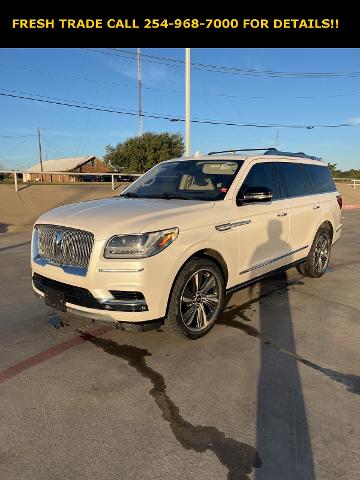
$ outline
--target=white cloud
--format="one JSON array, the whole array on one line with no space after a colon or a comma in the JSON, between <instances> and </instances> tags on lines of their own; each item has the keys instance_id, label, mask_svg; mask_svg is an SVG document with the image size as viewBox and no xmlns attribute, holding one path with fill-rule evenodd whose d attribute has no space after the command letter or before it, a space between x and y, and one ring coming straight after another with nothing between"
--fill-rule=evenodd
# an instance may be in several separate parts
<instances>
[{"instance_id":1,"label":"white cloud","mask_svg":"<svg viewBox=\"0 0 360 480\"><path fill-rule=\"evenodd\" d=\"M159 81L168 80L173 76L173 72L170 72L169 67L157 64L142 62L141 67L141 76L143 85L153 87L159 86ZM121 58L100 56L107 67L119 73L132 80L137 81L137 60L130 58L128 61Z\"/></svg>"},{"instance_id":2,"label":"white cloud","mask_svg":"<svg viewBox=\"0 0 360 480\"><path fill-rule=\"evenodd\" d=\"M360 116L356 116L358 117L351 117L346 120L346 123L359 124L360 124Z\"/></svg>"}]
</instances>

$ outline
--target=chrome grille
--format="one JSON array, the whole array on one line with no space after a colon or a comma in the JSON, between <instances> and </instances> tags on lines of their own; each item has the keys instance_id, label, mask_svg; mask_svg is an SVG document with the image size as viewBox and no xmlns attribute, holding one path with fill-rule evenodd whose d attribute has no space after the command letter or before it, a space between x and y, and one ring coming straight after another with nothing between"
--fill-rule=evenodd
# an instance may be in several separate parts
<instances>
[{"instance_id":1,"label":"chrome grille","mask_svg":"<svg viewBox=\"0 0 360 480\"><path fill-rule=\"evenodd\" d=\"M69 266L87 268L88 266L91 253L94 241L94 235L90 232L62 226L41 224L37 225L38 235L38 255L53 264L61 266Z\"/></svg>"}]
</instances>

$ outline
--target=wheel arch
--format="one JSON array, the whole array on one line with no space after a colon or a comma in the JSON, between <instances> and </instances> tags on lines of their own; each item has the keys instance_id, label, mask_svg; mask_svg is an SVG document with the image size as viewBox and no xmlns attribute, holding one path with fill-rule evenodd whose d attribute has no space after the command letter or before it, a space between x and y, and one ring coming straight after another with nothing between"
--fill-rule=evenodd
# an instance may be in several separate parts
<instances>
[{"instance_id":1,"label":"wheel arch","mask_svg":"<svg viewBox=\"0 0 360 480\"><path fill-rule=\"evenodd\" d=\"M332 224L329 220L325 220L319 227L317 231L319 231L321 229L326 229L330 231L331 237L331 241L333 240L334 232L334 228Z\"/></svg>"},{"instance_id":2,"label":"wheel arch","mask_svg":"<svg viewBox=\"0 0 360 480\"><path fill-rule=\"evenodd\" d=\"M166 314L167 316L171 296L172 294L175 283L182 269L186 263L195 258L206 258L211 260L217 264L223 274L224 279L225 289L227 285L229 274L228 268L226 263L222 255L218 251L211 248L204 248L193 253L185 260L183 262L179 268L173 282L167 299Z\"/></svg>"}]
</instances>

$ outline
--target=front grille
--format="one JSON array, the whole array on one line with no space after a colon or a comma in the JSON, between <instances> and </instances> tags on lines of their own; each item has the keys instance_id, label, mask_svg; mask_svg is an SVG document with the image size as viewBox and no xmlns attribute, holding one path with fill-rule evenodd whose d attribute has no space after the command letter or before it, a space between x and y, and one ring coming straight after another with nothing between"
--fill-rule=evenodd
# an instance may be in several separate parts
<instances>
[{"instance_id":1,"label":"front grille","mask_svg":"<svg viewBox=\"0 0 360 480\"><path fill-rule=\"evenodd\" d=\"M37 225L38 233L38 255L43 258L56 265L86 268L88 267L94 241L93 233L77 229L62 226L43 224Z\"/></svg>"}]
</instances>

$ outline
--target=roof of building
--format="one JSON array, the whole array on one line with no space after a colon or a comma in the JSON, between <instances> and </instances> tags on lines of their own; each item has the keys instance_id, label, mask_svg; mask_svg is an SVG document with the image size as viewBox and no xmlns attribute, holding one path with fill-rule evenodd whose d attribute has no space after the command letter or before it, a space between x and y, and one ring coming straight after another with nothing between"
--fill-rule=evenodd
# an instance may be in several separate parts
<instances>
[{"instance_id":1,"label":"roof of building","mask_svg":"<svg viewBox=\"0 0 360 480\"><path fill-rule=\"evenodd\" d=\"M90 156L72 157L55 159L51 160L47 160L42 162L43 168L43 172L68 172L73 170L90 160L96 158L95 154ZM26 170L26 172L32 173L30 172L38 173L42 170L39 162Z\"/></svg>"}]
</instances>

